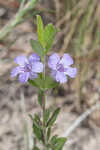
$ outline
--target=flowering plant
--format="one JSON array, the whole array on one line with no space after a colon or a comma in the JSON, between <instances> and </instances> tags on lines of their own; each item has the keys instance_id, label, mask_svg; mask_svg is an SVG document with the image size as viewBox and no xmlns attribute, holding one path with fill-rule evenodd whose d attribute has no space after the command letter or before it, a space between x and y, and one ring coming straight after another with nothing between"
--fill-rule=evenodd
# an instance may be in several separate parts
<instances>
[{"instance_id":1,"label":"flowering plant","mask_svg":"<svg viewBox=\"0 0 100 150\"><path fill-rule=\"evenodd\" d=\"M43 150L62 150L65 143L67 139L64 137L60 137L57 135L53 135L52 137L51 131L52 127L55 122L60 111L60 108L56 108L52 114L48 108L47 110L46 105L45 92L51 88L55 88L56 87L61 83L66 83L68 79L67 80L67 76L70 76L71 78L75 78L77 73L77 68L74 68L70 66L74 63L72 57L68 54L66 52L60 60L60 56L56 53L52 54L49 58L48 61L48 65L51 70L51 72L50 76L46 76L46 70L45 72L46 66L46 57L52 46L54 39L54 38L56 31L55 27L51 24L47 24L44 28L43 23L41 18L38 14L37 19L37 24L38 40L31 40L30 42L32 47L35 52L29 56L29 59L26 58L26 56L22 55L15 58L15 63L16 63L20 66L15 67L12 71L11 73L11 77L15 77L15 76L19 75L19 81L23 83L29 82L32 85L38 88L38 103L39 103L43 113L42 114L42 118L41 118L36 114L35 113L34 117L30 115L33 125L33 131L36 138L41 144ZM34 150L40 150L40 149L36 144L33 149Z\"/></svg>"}]
</instances>

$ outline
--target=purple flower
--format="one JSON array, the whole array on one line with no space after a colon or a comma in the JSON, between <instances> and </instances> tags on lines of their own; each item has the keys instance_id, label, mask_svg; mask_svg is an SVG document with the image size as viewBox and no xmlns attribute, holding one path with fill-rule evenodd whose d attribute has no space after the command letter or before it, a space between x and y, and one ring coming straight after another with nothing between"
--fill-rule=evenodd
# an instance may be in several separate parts
<instances>
[{"instance_id":1,"label":"purple flower","mask_svg":"<svg viewBox=\"0 0 100 150\"><path fill-rule=\"evenodd\" d=\"M20 66L15 67L12 71L11 73L11 77L14 77L18 75L19 73L19 81L23 83L25 83L29 80L27 79L32 79L37 78L37 74L43 72L43 65L40 61L40 57L36 54L35 53L31 55L30 55L29 59L25 58L27 57L23 55L16 57L14 61L16 62L14 63L16 63Z\"/></svg>"},{"instance_id":2,"label":"purple flower","mask_svg":"<svg viewBox=\"0 0 100 150\"><path fill-rule=\"evenodd\" d=\"M61 60L59 56L57 53L54 53L54 54L50 56L48 62L48 66L52 69L51 73L51 77L53 78L58 82L63 83L67 82L67 75L71 77L71 78L75 78L77 73L77 68L73 68L69 65L72 65L74 63L72 58L69 54L65 53L62 58Z\"/></svg>"}]
</instances>

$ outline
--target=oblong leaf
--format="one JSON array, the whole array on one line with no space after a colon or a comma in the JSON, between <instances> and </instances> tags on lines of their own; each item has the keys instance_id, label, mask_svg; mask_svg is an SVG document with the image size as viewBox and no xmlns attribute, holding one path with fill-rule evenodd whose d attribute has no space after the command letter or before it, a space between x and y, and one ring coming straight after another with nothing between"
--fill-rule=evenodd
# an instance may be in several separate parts
<instances>
[{"instance_id":1,"label":"oblong leaf","mask_svg":"<svg viewBox=\"0 0 100 150\"><path fill-rule=\"evenodd\" d=\"M57 138L56 141L56 146L53 146L55 147L51 150L62 150L63 147L67 139L63 137L61 138Z\"/></svg>"},{"instance_id":2,"label":"oblong leaf","mask_svg":"<svg viewBox=\"0 0 100 150\"><path fill-rule=\"evenodd\" d=\"M48 122L50 114L50 110L48 109L46 109L44 113L44 116L43 116L45 124Z\"/></svg>"},{"instance_id":3,"label":"oblong leaf","mask_svg":"<svg viewBox=\"0 0 100 150\"><path fill-rule=\"evenodd\" d=\"M47 142L49 140L51 133L51 127L49 127L47 131Z\"/></svg>"},{"instance_id":4,"label":"oblong leaf","mask_svg":"<svg viewBox=\"0 0 100 150\"><path fill-rule=\"evenodd\" d=\"M45 27L44 32L44 36L45 46L46 52L44 53L48 54L47 53L52 46L53 44L54 38L56 31L53 25L54 24L49 24Z\"/></svg>"},{"instance_id":5,"label":"oblong leaf","mask_svg":"<svg viewBox=\"0 0 100 150\"><path fill-rule=\"evenodd\" d=\"M59 83L54 81L52 78L47 76L45 79L45 89L48 89L57 87L59 84Z\"/></svg>"},{"instance_id":6,"label":"oblong leaf","mask_svg":"<svg viewBox=\"0 0 100 150\"><path fill-rule=\"evenodd\" d=\"M38 39L43 47L44 44L44 32L42 19L40 15L37 15L37 29L38 35Z\"/></svg>"},{"instance_id":7,"label":"oblong leaf","mask_svg":"<svg viewBox=\"0 0 100 150\"><path fill-rule=\"evenodd\" d=\"M45 56L44 49L40 43L39 41L33 40L31 38L30 43L31 45L33 50L42 58Z\"/></svg>"},{"instance_id":8,"label":"oblong leaf","mask_svg":"<svg viewBox=\"0 0 100 150\"><path fill-rule=\"evenodd\" d=\"M38 87L37 82L36 84L35 80L28 80L29 83L33 86Z\"/></svg>"},{"instance_id":9,"label":"oblong leaf","mask_svg":"<svg viewBox=\"0 0 100 150\"><path fill-rule=\"evenodd\" d=\"M29 83L33 86L37 87L41 89L44 89L44 80L40 78L37 78L33 80L28 80Z\"/></svg>"},{"instance_id":10,"label":"oblong leaf","mask_svg":"<svg viewBox=\"0 0 100 150\"><path fill-rule=\"evenodd\" d=\"M50 142L51 146L53 146L57 143L57 139L58 135L54 135L51 139Z\"/></svg>"},{"instance_id":11,"label":"oblong leaf","mask_svg":"<svg viewBox=\"0 0 100 150\"><path fill-rule=\"evenodd\" d=\"M37 124L33 122L33 128L35 136L39 139L38 140L44 141L43 140L43 135L41 130L37 125Z\"/></svg>"},{"instance_id":12,"label":"oblong leaf","mask_svg":"<svg viewBox=\"0 0 100 150\"><path fill-rule=\"evenodd\" d=\"M47 126L49 126L49 127L53 125L56 120L58 115L60 111L60 110L59 106L54 112L48 122L47 121Z\"/></svg>"}]
</instances>

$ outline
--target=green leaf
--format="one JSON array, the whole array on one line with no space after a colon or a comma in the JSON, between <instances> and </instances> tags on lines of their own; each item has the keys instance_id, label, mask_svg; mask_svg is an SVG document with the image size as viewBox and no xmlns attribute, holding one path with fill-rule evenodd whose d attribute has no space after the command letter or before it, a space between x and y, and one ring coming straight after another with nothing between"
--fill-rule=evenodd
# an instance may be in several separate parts
<instances>
[{"instance_id":1,"label":"green leaf","mask_svg":"<svg viewBox=\"0 0 100 150\"><path fill-rule=\"evenodd\" d=\"M60 108L57 108L52 115L47 124L48 127L49 125L49 127L53 125L56 120L59 113L60 112Z\"/></svg>"},{"instance_id":2,"label":"green leaf","mask_svg":"<svg viewBox=\"0 0 100 150\"><path fill-rule=\"evenodd\" d=\"M33 40L31 38L30 42L33 50L42 58L45 56L44 49L40 43L39 41Z\"/></svg>"},{"instance_id":3,"label":"green leaf","mask_svg":"<svg viewBox=\"0 0 100 150\"><path fill-rule=\"evenodd\" d=\"M60 111L60 108L57 108L52 115L47 124L47 126L52 126L56 120L58 115Z\"/></svg>"},{"instance_id":4,"label":"green leaf","mask_svg":"<svg viewBox=\"0 0 100 150\"><path fill-rule=\"evenodd\" d=\"M44 93L41 89L39 89L38 96L38 102L42 108L42 100Z\"/></svg>"},{"instance_id":5,"label":"green leaf","mask_svg":"<svg viewBox=\"0 0 100 150\"><path fill-rule=\"evenodd\" d=\"M44 80L40 78L37 78L34 80L39 88L44 89Z\"/></svg>"},{"instance_id":6,"label":"green leaf","mask_svg":"<svg viewBox=\"0 0 100 150\"><path fill-rule=\"evenodd\" d=\"M48 109L46 109L44 113L44 119L45 123L47 123L50 115L50 110Z\"/></svg>"},{"instance_id":7,"label":"green leaf","mask_svg":"<svg viewBox=\"0 0 100 150\"><path fill-rule=\"evenodd\" d=\"M38 140L44 141L43 140L43 133L41 127L41 121L38 115L36 114L34 115L33 124L33 128L35 136L39 139Z\"/></svg>"},{"instance_id":8,"label":"green leaf","mask_svg":"<svg viewBox=\"0 0 100 150\"><path fill-rule=\"evenodd\" d=\"M49 127L47 131L47 142L49 140L51 133L51 127Z\"/></svg>"},{"instance_id":9,"label":"green leaf","mask_svg":"<svg viewBox=\"0 0 100 150\"><path fill-rule=\"evenodd\" d=\"M59 83L54 81L51 77L47 76L46 77L44 82L43 77L43 76L44 75L40 74L37 76L39 77L33 80L28 80L29 83L33 86L38 87L38 88L47 90L48 89L57 87L59 84Z\"/></svg>"},{"instance_id":10,"label":"green leaf","mask_svg":"<svg viewBox=\"0 0 100 150\"><path fill-rule=\"evenodd\" d=\"M33 86L43 89L44 87L44 80L40 78L37 78L33 80L28 80L29 83Z\"/></svg>"},{"instance_id":11,"label":"green leaf","mask_svg":"<svg viewBox=\"0 0 100 150\"><path fill-rule=\"evenodd\" d=\"M40 128L41 123L42 124L40 119L38 115L36 114L34 115L34 119L33 117L30 113L29 116L30 118L36 126Z\"/></svg>"},{"instance_id":12,"label":"green leaf","mask_svg":"<svg viewBox=\"0 0 100 150\"><path fill-rule=\"evenodd\" d=\"M57 87L59 84L59 83L54 81L51 77L46 77L45 82L45 89L48 89Z\"/></svg>"},{"instance_id":13,"label":"green leaf","mask_svg":"<svg viewBox=\"0 0 100 150\"><path fill-rule=\"evenodd\" d=\"M39 139L37 140L39 140L43 141L43 137L42 130L38 127L40 126L36 126L38 125L34 122L33 123L33 128L35 136Z\"/></svg>"},{"instance_id":14,"label":"green leaf","mask_svg":"<svg viewBox=\"0 0 100 150\"><path fill-rule=\"evenodd\" d=\"M41 123L39 116L36 114L34 116L34 120L33 120L35 124L39 127L40 127Z\"/></svg>"},{"instance_id":15,"label":"green leaf","mask_svg":"<svg viewBox=\"0 0 100 150\"><path fill-rule=\"evenodd\" d=\"M54 88L58 86L59 84L59 83L54 81L52 78L47 76L45 79L45 82L43 79L42 74L39 74L39 77L33 80L28 80L28 82L32 85L41 89L44 89L45 87L45 90L52 88Z\"/></svg>"},{"instance_id":16,"label":"green leaf","mask_svg":"<svg viewBox=\"0 0 100 150\"><path fill-rule=\"evenodd\" d=\"M56 141L56 146L53 146L55 147L51 150L62 150L63 147L67 139L65 138L57 138Z\"/></svg>"},{"instance_id":17,"label":"green leaf","mask_svg":"<svg viewBox=\"0 0 100 150\"><path fill-rule=\"evenodd\" d=\"M34 147L34 149L32 150L41 150L37 147L38 146Z\"/></svg>"},{"instance_id":18,"label":"green leaf","mask_svg":"<svg viewBox=\"0 0 100 150\"><path fill-rule=\"evenodd\" d=\"M62 150L63 147L67 139L63 137L58 137L56 134L55 137L54 135L50 141L50 143L52 150Z\"/></svg>"},{"instance_id":19,"label":"green leaf","mask_svg":"<svg viewBox=\"0 0 100 150\"><path fill-rule=\"evenodd\" d=\"M41 16L37 15L37 29L38 35L38 39L40 42L43 47L44 45L44 33L43 24Z\"/></svg>"},{"instance_id":20,"label":"green leaf","mask_svg":"<svg viewBox=\"0 0 100 150\"><path fill-rule=\"evenodd\" d=\"M54 24L49 24L45 27L44 32L44 36L45 46L46 52L44 53L48 54L47 53L52 46L53 44L54 38L56 31L53 25Z\"/></svg>"},{"instance_id":21,"label":"green leaf","mask_svg":"<svg viewBox=\"0 0 100 150\"><path fill-rule=\"evenodd\" d=\"M51 146L55 145L57 143L57 139L58 135L54 135L51 139L50 142Z\"/></svg>"},{"instance_id":22,"label":"green leaf","mask_svg":"<svg viewBox=\"0 0 100 150\"><path fill-rule=\"evenodd\" d=\"M37 82L36 84L35 80L28 80L29 83L33 86L38 87Z\"/></svg>"}]
</instances>

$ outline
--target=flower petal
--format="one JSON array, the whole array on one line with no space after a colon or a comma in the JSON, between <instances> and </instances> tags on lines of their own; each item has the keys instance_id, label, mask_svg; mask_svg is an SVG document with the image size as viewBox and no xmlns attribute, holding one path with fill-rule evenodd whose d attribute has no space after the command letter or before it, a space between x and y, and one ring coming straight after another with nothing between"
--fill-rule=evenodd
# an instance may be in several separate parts
<instances>
[{"instance_id":1,"label":"flower petal","mask_svg":"<svg viewBox=\"0 0 100 150\"><path fill-rule=\"evenodd\" d=\"M77 68L68 67L66 70L66 72L64 72L65 74L70 76L71 78L75 78L77 74Z\"/></svg>"},{"instance_id":2,"label":"flower petal","mask_svg":"<svg viewBox=\"0 0 100 150\"><path fill-rule=\"evenodd\" d=\"M65 53L62 58L60 62L61 63L65 66L63 67L66 67L72 65L74 62L71 56L67 53Z\"/></svg>"},{"instance_id":3,"label":"flower petal","mask_svg":"<svg viewBox=\"0 0 100 150\"><path fill-rule=\"evenodd\" d=\"M34 52L31 56L30 54L29 61L29 62L38 61L40 61L40 57L35 53Z\"/></svg>"},{"instance_id":4,"label":"flower petal","mask_svg":"<svg viewBox=\"0 0 100 150\"><path fill-rule=\"evenodd\" d=\"M34 62L32 65L32 72L38 73L43 72L43 64L40 62Z\"/></svg>"},{"instance_id":5,"label":"flower petal","mask_svg":"<svg viewBox=\"0 0 100 150\"><path fill-rule=\"evenodd\" d=\"M51 75L52 78L56 79L57 70L56 72L56 70L52 70Z\"/></svg>"},{"instance_id":6,"label":"flower petal","mask_svg":"<svg viewBox=\"0 0 100 150\"><path fill-rule=\"evenodd\" d=\"M56 77L56 81L62 83L63 83L67 82L67 78L65 74L62 72L57 72Z\"/></svg>"},{"instance_id":7,"label":"flower petal","mask_svg":"<svg viewBox=\"0 0 100 150\"><path fill-rule=\"evenodd\" d=\"M33 79L37 78L37 74L36 73L32 73L31 71L30 76L30 77L28 78Z\"/></svg>"},{"instance_id":8,"label":"flower petal","mask_svg":"<svg viewBox=\"0 0 100 150\"><path fill-rule=\"evenodd\" d=\"M19 75L19 81L23 83L26 83L28 80L30 75L29 72L26 72Z\"/></svg>"},{"instance_id":9,"label":"flower petal","mask_svg":"<svg viewBox=\"0 0 100 150\"><path fill-rule=\"evenodd\" d=\"M60 58L58 54L56 53L54 53L54 54L50 56L48 61L48 65L51 69L56 70L56 66L57 64L60 60Z\"/></svg>"},{"instance_id":10,"label":"flower petal","mask_svg":"<svg viewBox=\"0 0 100 150\"><path fill-rule=\"evenodd\" d=\"M27 60L26 56L22 55L20 56L19 56L14 59L15 63L19 64L20 66L24 66L26 62L27 64L28 60Z\"/></svg>"},{"instance_id":11,"label":"flower petal","mask_svg":"<svg viewBox=\"0 0 100 150\"><path fill-rule=\"evenodd\" d=\"M20 72L21 71L20 67L16 67L12 70L11 75L11 77L13 77L17 76Z\"/></svg>"}]
</instances>

